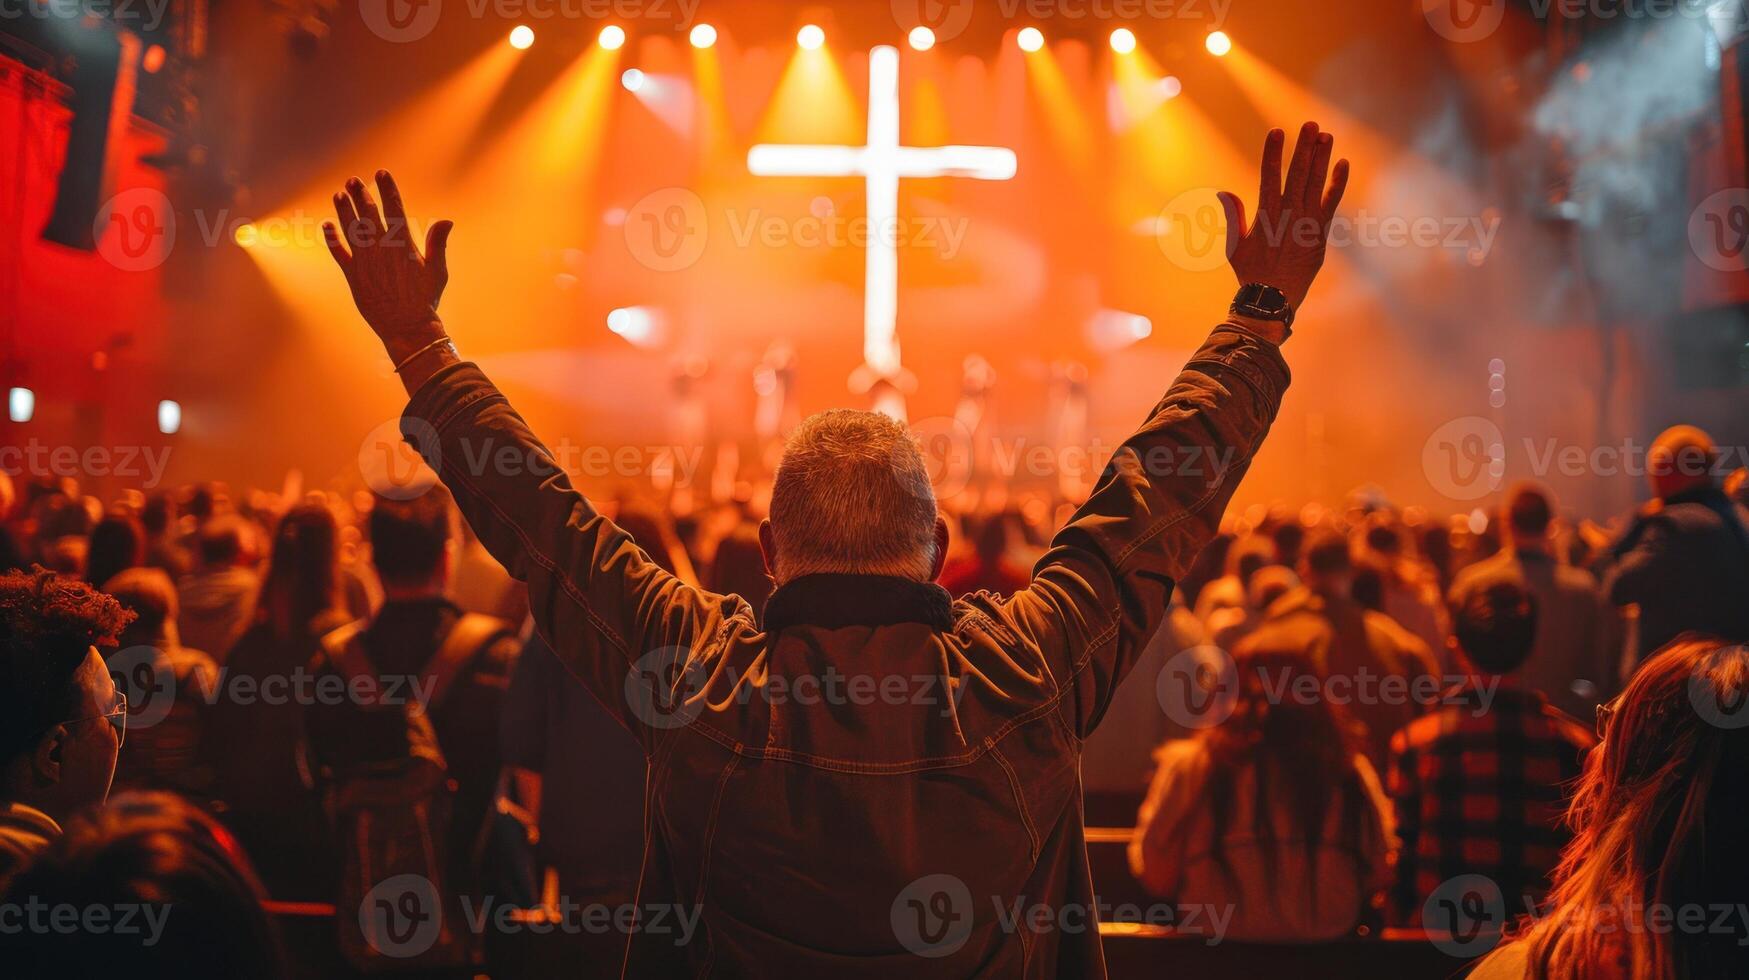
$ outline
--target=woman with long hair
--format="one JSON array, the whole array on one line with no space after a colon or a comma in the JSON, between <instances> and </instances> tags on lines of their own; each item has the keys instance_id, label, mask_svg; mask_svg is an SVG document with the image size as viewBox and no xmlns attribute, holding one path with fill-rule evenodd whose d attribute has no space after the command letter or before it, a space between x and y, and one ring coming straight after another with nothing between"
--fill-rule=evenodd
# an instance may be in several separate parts
<instances>
[{"instance_id":1,"label":"woman with long hair","mask_svg":"<svg viewBox=\"0 0 1749 980\"><path fill-rule=\"evenodd\" d=\"M216 785L222 788L230 809L226 818L253 856L265 882L277 899L321 900L328 897L337 865L326 833L327 823L310 780L304 753L303 711L294 694L324 635L351 620L342 601L338 523L322 503L304 503L290 509L277 524L252 626L237 641L227 664L225 682L229 690L259 692L248 697L221 696L215 704L211 726Z\"/></svg>"},{"instance_id":2,"label":"woman with long hair","mask_svg":"<svg viewBox=\"0 0 1749 980\"><path fill-rule=\"evenodd\" d=\"M1567 817L1576 834L1561 858L1547 907L1472 973L1472 978L1529 978L1553 980L1629 977L1641 980L1749 977L1749 929L1741 912L1749 898L1749 834L1743 833L1749 793L1749 647L1687 633L1647 658L1617 700L1598 710L1600 745L1589 753Z\"/></svg>"},{"instance_id":3,"label":"woman with long hair","mask_svg":"<svg viewBox=\"0 0 1749 980\"><path fill-rule=\"evenodd\" d=\"M1266 629L1243 640L1219 689L1203 692L1209 712L1231 706L1228 717L1188 739L1168 742L1157 753L1158 769L1140 813L1130 851L1131 868L1149 891L1179 904L1233 912L1227 938L1261 941L1317 941L1349 935L1366 919L1374 896L1387 884L1393 833L1389 806L1350 720L1328 698L1309 651L1299 649L1282 631ZM1205 647L1217 660L1225 655Z\"/></svg>"}]
</instances>

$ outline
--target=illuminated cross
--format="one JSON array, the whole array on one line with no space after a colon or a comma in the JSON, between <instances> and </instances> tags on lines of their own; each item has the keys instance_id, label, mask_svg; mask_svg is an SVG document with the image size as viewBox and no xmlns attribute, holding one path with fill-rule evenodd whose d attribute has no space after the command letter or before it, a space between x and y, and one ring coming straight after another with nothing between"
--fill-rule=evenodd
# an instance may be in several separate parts
<instances>
[{"instance_id":1,"label":"illuminated cross","mask_svg":"<svg viewBox=\"0 0 1749 980\"><path fill-rule=\"evenodd\" d=\"M869 68L869 101L866 145L754 145L748 153L748 168L756 176L865 177L869 234L866 248L864 366L876 378L893 378L900 370L900 351L896 335L898 183L901 178L952 176L989 180L1011 180L1017 171L1016 154L1009 148L977 146L908 147L899 145L898 50L888 45L871 50Z\"/></svg>"}]
</instances>

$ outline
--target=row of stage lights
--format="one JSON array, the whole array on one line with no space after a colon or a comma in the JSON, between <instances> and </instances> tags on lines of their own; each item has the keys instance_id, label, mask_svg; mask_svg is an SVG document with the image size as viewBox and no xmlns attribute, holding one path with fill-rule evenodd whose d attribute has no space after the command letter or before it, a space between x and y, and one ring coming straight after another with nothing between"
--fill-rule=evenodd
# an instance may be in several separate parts
<instances>
[{"instance_id":1,"label":"row of stage lights","mask_svg":"<svg viewBox=\"0 0 1749 980\"><path fill-rule=\"evenodd\" d=\"M34 419L37 403L37 396L34 389L15 385L7 390L7 417L10 422L17 424L29 423ZM160 434L173 435L180 431L182 423L182 407L178 401L163 398L157 404L157 426Z\"/></svg>"},{"instance_id":2,"label":"row of stage lights","mask_svg":"<svg viewBox=\"0 0 1749 980\"><path fill-rule=\"evenodd\" d=\"M808 24L797 30L797 45L805 50L817 50L826 43L825 29L815 24ZM1134 31L1121 27L1112 31L1109 37L1110 48L1121 55L1135 51L1138 43ZM689 32L689 42L694 48L707 49L714 46L718 38L717 28L709 24L697 24ZM1038 28L1028 26L1016 34L1016 43L1021 50L1031 53L1042 50L1045 43L1044 33ZM625 44L627 37L625 30L617 25L609 25L599 32L598 42L603 49L617 50ZM919 26L909 32L907 42L916 51L926 51L934 47L937 38L930 28ZM1209 33L1205 39L1205 50L1216 56L1224 56L1232 50L1232 41L1226 33L1218 30ZM535 36L533 29L525 25L514 27L509 36L509 42L515 49L524 50L532 46Z\"/></svg>"}]
</instances>

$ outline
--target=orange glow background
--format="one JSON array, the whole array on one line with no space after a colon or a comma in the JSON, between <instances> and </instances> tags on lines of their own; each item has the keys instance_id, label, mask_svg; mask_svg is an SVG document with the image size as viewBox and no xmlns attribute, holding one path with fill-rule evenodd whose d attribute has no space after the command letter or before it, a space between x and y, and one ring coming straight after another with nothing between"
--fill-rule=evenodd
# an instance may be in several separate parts
<instances>
[{"instance_id":1,"label":"orange glow background","mask_svg":"<svg viewBox=\"0 0 1749 980\"><path fill-rule=\"evenodd\" d=\"M827 15L824 49L736 39L747 17L802 19L793 6L706 9L722 38L712 50L690 49L681 30L630 24L626 47L608 52L592 43L601 21L537 21L535 47L518 52L503 41L510 25L450 17L422 44L389 45L347 20L311 59L290 56L270 25L234 16L215 25L214 74L237 80L208 107L238 148L239 200L178 216L204 228L165 271L165 337L185 420L169 476L273 486L294 466L315 486L355 483L357 446L405 400L320 242L329 196L348 175L393 169L417 220L454 219L445 319L465 355L480 362L549 442L646 446L672 441L675 364L702 359L710 440L737 441L751 428L753 368L774 340L795 346L802 411L865 403L845 386L860 357L864 253L857 246L813 247L744 237L762 220L792 231L820 211L853 222L864 209L861 179L752 178L745 151L756 142L863 142L868 54ZM1223 25L1236 44L1226 59L1203 51L1204 23L1138 25L1139 49L1121 56L1096 41L1051 36L1037 54L1002 43L910 51L898 29L903 142L1006 145L1019 155L1014 181L903 180L899 213L964 231L957 252L917 243L900 247L899 336L919 386L909 405L913 420L952 413L966 355L981 354L996 368L996 434L1033 443L1045 437L1051 365L1079 360L1091 371L1091 436L1109 447L1136 425L1225 308L1235 284L1224 266L1197 272L1174 263L1155 232L1173 201L1190 200L1198 254L1219 245L1219 227L1203 224L1215 188L1256 200L1256 156L1266 129L1319 119L1354 165L1347 214L1500 223L1490 251L1478 261L1447 246L1335 250L1287 350L1296 384L1238 502L1336 500L1357 483L1379 482L1399 501L1455 510L1477 505L1444 499L1422 470L1422 444L1446 421L1475 414L1496 420L1510 433L1593 445L1639 424L1646 380L1584 310L1530 328L1524 301L1558 248L1489 189L1487 168L1451 159L1429 135L1463 112L1482 159L1528 109L1499 79L1541 42L1536 25L1512 21L1490 45L1454 46L1429 30L1416 1L1368 0L1343 11L1325 4L1235 4ZM677 194L695 195L707 230L696 262L669 271L640 258L637 231ZM1119 352L1096 349L1084 327L1101 308L1148 316L1153 335ZM660 343L639 349L606 329L607 311L632 304L658 309L666 326ZM1597 513L1625 504L1638 488L1550 479L1570 506ZM1508 364L1509 407L1489 406L1489 364ZM648 77L637 95L618 83L628 66ZM241 249L229 232L247 220L257 236ZM1159 86L1171 74L1183 93L1163 101Z\"/></svg>"}]
</instances>

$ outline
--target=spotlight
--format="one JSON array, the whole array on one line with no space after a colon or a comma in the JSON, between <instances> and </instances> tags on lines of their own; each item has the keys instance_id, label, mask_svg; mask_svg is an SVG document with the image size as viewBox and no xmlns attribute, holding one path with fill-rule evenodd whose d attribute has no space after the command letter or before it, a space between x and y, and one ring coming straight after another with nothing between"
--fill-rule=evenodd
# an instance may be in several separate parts
<instances>
[{"instance_id":1,"label":"spotlight","mask_svg":"<svg viewBox=\"0 0 1749 980\"><path fill-rule=\"evenodd\" d=\"M654 312L647 307L633 306L613 309L607 316L607 326L611 332L636 345L644 345L655 339L657 324Z\"/></svg>"},{"instance_id":2,"label":"spotlight","mask_svg":"<svg viewBox=\"0 0 1749 980\"><path fill-rule=\"evenodd\" d=\"M1216 30L1208 35L1205 41L1206 49L1215 56L1223 56L1229 53L1233 46L1230 38L1225 32Z\"/></svg>"},{"instance_id":3,"label":"spotlight","mask_svg":"<svg viewBox=\"0 0 1749 980\"><path fill-rule=\"evenodd\" d=\"M797 42L800 47L806 50L816 50L823 46L825 39L825 33L822 28L816 25L810 24L802 27L797 33Z\"/></svg>"},{"instance_id":4,"label":"spotlight","mask_svg":"<svg viewBox=\"0 0 1749 980\"><path fill-rule=\"evenodd\" d=\"M170 435L179 432L182 420L182 409L178 401L166 399L159 401L157 409L157 422L159 430L162 434Z\"/></svg>"},{"instance_id":5,"label":"spotlight","mask_svg":"<svg viewBox=\"0 0 1749 980\"><path fill-rule=\"evenodd\" d=\"M512 30L509 37L509 42L513 48L520 50L527 50L534 42L534 31L526 25L519 25Z\"/></svg>"},{"instance_id":6,"label":"spotlight","mask_svg":"<svg viewBox=\"0 0 1749 980\"><path fill-rule=\"evenodd\" d=\"M34 391L26 387L13 387L9 389L8 402L8 412L10 420L15 423L28 423L33 418L36 399Z\"/></svg>"},{"instance_id":7,"label":"spotlight","mask_svg":"<svg viewBox=\"0 0 1749 980\"><path fill-rule=\"evenodd\" d=\"M936 39L933 31L929 27L919 26L909 31L908 42L913 49L919 51L926 51L933 47Z\"/></svg>"},{"instance_id":8,"label":"spotlight","mask_svg":"<svg viewBox=\"0 0 1749 980\"><path fill-rule=\"evenodd\" d=\"M1028 27L1021 30L1018 35L1018 45L1025 52L1036 52L1042 49L1044 45L1044 38L1042 32L1035 27Z\"/></svg>"},{"instance_id":9,"label":"spotlight","mask_svg":"<svg viewBox=\"0 0 1749 980\"><path fill-rule=\"evenodd\" d=\"M635 93L642 88L646 80L645 74L637 68L628 68L622 73L621 84L627 91Z\"/></svg>"},{"instance_id":10,"label":"spotlight","mask_svg":"<svg viewBox=\"0 0 1749 980\"><path fill-rule=\"evenodd\" d=\"M1086 324L1085 336L1090 345L1097 350L1109 353L1132 345L1151 336L1152 325L1148 318L1138 314L1112 309L1101 309L1096 311Z\"/></svg>"},{"instance_id":11,"label":"spotlight","mask_svg":"<svg viewBox=\"0 0 1749 980\"><path fill-rule=\"evenodd\" d=\"M1162 98L1169 100L1178 96L1182 93L1183 87L1181 81L1174 76L1168 75L1158 83L1157 89Z\"/></svg>"},{"instance_id":12,"label":"spotlight","mask_svg":"<svg viewBox=\"0 0 1749 980\"><path fill-rule=\"evenodd\" d=\"M153 44L146 48L142 60L142 69L148 74L154 74L161 70L167 59L166 51L161 45Z\"/></svg>"},{"instance_id":13,"label":"spotlight","mask_svg":"<svg viewBox=\"0 0 1749 980\"><path fill-rule=\"evenodd\" d=\"M616 25L608 25L601 30L598 37L598 42L603 49L610 50L618 50L625 44L626 36L624 29Z\"/></svg>"},{"instance_id":14,"label":"spotlight","mask_svg":"<svg viewBox=\"0 0 1749 980\"><path fill-rule=\"evenodd\" d=\"M259 241L259 230L253 223L245 222L238 225L233 232L233 239L236 245L242 248L253 248Z\"/></svg>"},{"instance_id":15,"label":"spotlight","mask_svg":"<svg viewBox=\"0 0 1749 980\"><path fill-rule=\"evenodd\" d=\"M1126 54L1134 51L1137 45L1136 37L1129 28L1118 28L1110 34L1110 45L1113 51L1122 54Z\"/></svg>"},{"instance_id":16,"label":"spotlight","mask_svg":"<svg viewBox=\"0 0 1749 980\"><path fill-rule=\"evenodd\" d=\"M711 24L700 24L693 27L689 34L689 39L692 46L701 49L711 48L717 41L717 30Z\"/></svg>"}]
</instances>

